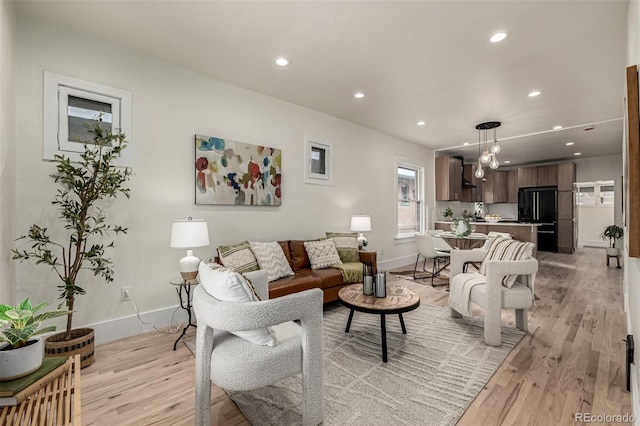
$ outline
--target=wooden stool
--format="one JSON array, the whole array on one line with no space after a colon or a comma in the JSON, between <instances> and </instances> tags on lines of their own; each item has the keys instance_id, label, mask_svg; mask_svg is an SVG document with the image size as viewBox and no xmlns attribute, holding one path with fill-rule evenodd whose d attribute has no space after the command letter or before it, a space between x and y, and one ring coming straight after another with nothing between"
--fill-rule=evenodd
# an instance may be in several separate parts
<instances>
[{"instance_id":1,"label":"wooden stool","mask_svg":"<svg viewBox=\"0 0 640 426\"><path fill-rule=\"evenodd\" d=\"M609 266L609 262L610 258L615 258L617 262L617 269L621 269L620 262L620 255L611 255L607 254L606 257L607 262L607 266Z\"/></svg>"}]
</instances>

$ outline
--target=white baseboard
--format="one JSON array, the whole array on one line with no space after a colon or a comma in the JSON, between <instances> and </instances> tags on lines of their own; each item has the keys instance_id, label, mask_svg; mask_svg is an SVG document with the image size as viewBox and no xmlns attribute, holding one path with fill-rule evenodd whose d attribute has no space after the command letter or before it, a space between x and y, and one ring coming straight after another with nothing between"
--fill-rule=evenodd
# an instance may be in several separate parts
<instances>
[{"instance_id":1,"label":"white baseboard","mask_svg":"<svg viewBox=\"0 0 640 426\"><path fill-rule=\"evenodd\" d=\"M95 344L101 344L140 334L149 331L154 331L153 327L149 325L140 326L137 316L135 314L128 316L88 325L86 326L93 328L95 332ZM170 307L164 308L149 312L141 313L140 316L145 323L155 325L157 328L162 329L179 324L186 324L187 320L187 312L177 305ZM131 310L134 311L133 304Z\"/></svg>"},{"instance_id":2,"label":"white baseboard","mask_svg":"<svg viewBox=\"0 0 640 426\"><path fill-rule=\"evenodd\" d=\"M608 243L606 241L600 240L593 240L579 239L578 242L578 246L581 247L595 247L599 248L600 247L604 248L608 247Z\"/></svg>"},{"instance_id":3,"label":"white baseboard","mask_svg":"<svg viewBox=\"0 0 640 426\"><path fill-rule=\"evenodd\" d=\"M412 254L410 255L404 256L392 259L382 261L378 261L378 268L381 269L389 270L401 267L408 265L414 265L417 254Z\"/></svg>"}]
</instances>

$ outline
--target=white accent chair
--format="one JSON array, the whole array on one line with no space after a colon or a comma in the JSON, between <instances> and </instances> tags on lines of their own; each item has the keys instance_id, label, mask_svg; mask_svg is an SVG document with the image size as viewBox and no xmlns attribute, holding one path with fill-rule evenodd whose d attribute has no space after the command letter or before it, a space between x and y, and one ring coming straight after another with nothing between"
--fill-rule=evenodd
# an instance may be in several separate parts
<instances>
[{"instance_id":1,"label":"white accent chair","mask_svg":"<svg viewBox=\"0 0 640 426\"><path fill-rule=\"evenodd\" d=\"M195 424L199 426L209 426L211 414L211 382L222 388L237 391L251 390L272 384L286 377L302 372L302 424L307 425L317 425L323 422L323 292L319 289L308 290L274 299L268 300L268 284L266 272L262 270L244 274L250 279L262 301L254 302L223 302L212 297L201 284L194 289L193 304L198 323L196 345L196 367ZM273 347L257 345L227 332L234 331L250 330L272 326L278 343ZM301 325L295 324L294 320L299 320Z\"/></svg>"},{"instance_id":2,"label":"white accent chair","mask_svg":"<svg viewBox=\"0 0 640 426\"><path fill-rule=\"evenodd\" d=\"M446 248L436 249L433 237L428 234L421 235L417 234L415 238L418 250L415 266L414 267L413 278L418 280L417 271L418 264L421 256L424 257L422 271L428 273L427 277L431 277L431 285L434 286L434 277L439 276L440 272L448 265L449 253ZM431 258L433 261L432 271L426 271L426 261ZM444 262L443 266L440 265Z\"/></svg>"},{"instance_id":3,"label":"white accent chair","mask_svg":"<svg viewBox=\"0 0 640 426\"><path fill-rule=\"evenodd\" d=\"M479 273L462 273L467 262L482 262L487 252L478 248L473 250L455 250L451 252L450 275L450 306L451 316L455 318L462 317L462 313L451 307L451 298L458 294L460 287L468 280L477 280L477 284L470 291L468 303L472 302L484 309L484 340L487 345L494 346L501 346L501 319L502 309L515 309L516 328L526 332L528 328L527 310L533 305L535 277L538 269L538 262L534 257L526 260L512 261L491 260L486 263L486 276ZM506 275L518 275L515 284L510 288L505 287L501 282Z\"/></svg>"}]
</instances>

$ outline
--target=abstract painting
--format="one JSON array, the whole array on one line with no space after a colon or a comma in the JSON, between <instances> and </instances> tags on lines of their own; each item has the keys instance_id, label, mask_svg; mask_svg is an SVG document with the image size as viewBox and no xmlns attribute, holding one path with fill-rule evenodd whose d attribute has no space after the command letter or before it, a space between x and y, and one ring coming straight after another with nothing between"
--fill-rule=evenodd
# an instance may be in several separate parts
<instances>
[{"instance_id":1,"label":"abstract painting","mask_svg":"<svg viewBox=\"0 0 640 426\"><path fill-rule=\"evenodd\" d=\"M281 204L281 171L282 153L280 149L250 144L219 138L200 135L195 135L195 200L196 204L236 205L277 206Z\"/></svg>"}]
</instances>

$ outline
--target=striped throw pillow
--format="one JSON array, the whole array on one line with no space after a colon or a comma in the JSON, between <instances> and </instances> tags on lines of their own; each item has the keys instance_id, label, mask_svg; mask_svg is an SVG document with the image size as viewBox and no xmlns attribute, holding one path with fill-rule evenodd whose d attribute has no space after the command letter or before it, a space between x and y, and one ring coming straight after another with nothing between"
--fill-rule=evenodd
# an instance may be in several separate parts
<instances>
[{"instance_id":1,"label":"striped throw pillow","mask_svg":"<svg viewBox=\"0 0 640 426\"><path fill-rule=\"evenodd\" d=\"M235 245L223 246L218 246L218 251L221 262L227 268L233 269L235 271L241 273L249 272L259 270L259 268L256 257L251 249L248 240Z\"/></svg>"},{"instance_id":2,"label":"striped throw pillow","mask_svg":"<svg viewBox=\"0 0 640 426\"><path fill-rule=\"evenodd\" d=\"M490 260L497 260L510 261L525 260L531 258L535 244L530 242L526 242L503 238L504 237L496 237L489 248L480 268L479 272L484 275L486 275L486 262ZM517 275L508 275L503 278L502 284L507 288L511 288L517 279Z\"/></svg>"}]
</instances>

